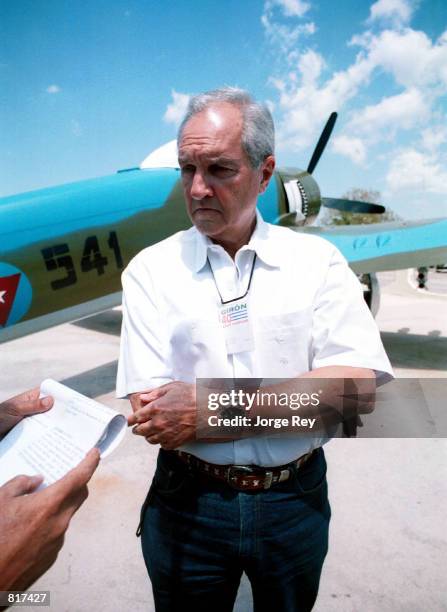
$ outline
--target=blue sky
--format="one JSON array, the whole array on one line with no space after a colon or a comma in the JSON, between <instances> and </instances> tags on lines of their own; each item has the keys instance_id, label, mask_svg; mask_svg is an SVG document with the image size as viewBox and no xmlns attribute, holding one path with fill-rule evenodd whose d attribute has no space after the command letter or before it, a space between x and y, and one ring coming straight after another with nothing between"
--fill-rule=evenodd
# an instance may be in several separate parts
<instances>
[{"instance_id":1,"label":"blue sky","mask_svg":"<svg viewBox=\"0 0 447 612\"><path fill-rule=\"evenodd\" d=\"M314 174L324 195L338 196L354 186L379 190L385 203L407 218L447 215L447 4L442 0L346 0L337 3L329 0L228 0L224 3L201 0L163 2L152 0L77 0L18 0L0 2L0 196L111 173L119 169L138 165L149 152L175 136L176 125L189 94L225 84L243 86L271 106L277 128L277 157L280 165L305 167L324 123L332 109L340 113L334 135Z\"/></svg>"}]
</instances>

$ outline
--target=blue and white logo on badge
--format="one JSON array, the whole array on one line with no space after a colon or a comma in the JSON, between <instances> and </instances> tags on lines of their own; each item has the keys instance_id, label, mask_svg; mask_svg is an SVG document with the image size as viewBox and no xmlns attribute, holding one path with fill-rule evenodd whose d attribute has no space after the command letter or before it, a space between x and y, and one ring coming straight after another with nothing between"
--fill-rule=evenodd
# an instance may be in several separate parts
<instances>
[{"instance_id":1,"label":"blue and white logo on badge","mask_svg":"<svg viewBox=\"0 0 447 612\"><path fill-rule=\"evenodd\" d=\"M0 262L0 329L14 324L21 320L26 314L31 306L33 293L31 284L25 274L18 268L10 264Z\"/></svg>"}]
</instances>

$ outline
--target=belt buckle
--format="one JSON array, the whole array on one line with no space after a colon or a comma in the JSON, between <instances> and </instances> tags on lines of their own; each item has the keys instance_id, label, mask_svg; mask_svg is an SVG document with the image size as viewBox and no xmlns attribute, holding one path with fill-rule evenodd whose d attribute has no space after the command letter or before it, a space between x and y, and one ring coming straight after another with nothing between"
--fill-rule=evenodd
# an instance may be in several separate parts
<instances>
[{"instance_id":1,"label":"belt buckle","mask_svg":"<svg viewBox=\"0 0 447 612\"><path fill-rule=\"evenodd\" d=\"M273 472L271 471L266 471L265 476L264 489L266 490L270 488L272 484L273 476Z\"/></svg>"},{"instance_id":2,"label":"belt buckle","mask_svg":"<svg viewBox=\"0 0 447 612\"><path fill-rule=\"evenodd\" d=\"M226 480L228 484L237 490L244 490L239 487L235 486L234 481L238 474L238 473L243 476L245 474L252 474L256 472L252 467L248 466L236 465L232 465L227 469L226 476ZM273 471L266 471L264 477L264 482L263 489L266 490L270 488L272 484L273 480Z\"/></svg>"},{"instance_id":3,"label":"belt buckle","mask_svg":"<svg viewBox=\"0 0 447 612\"><path fill-rule=\"evenodd\" d=\"M226 474L226 480L229 485L235 489L240 490L234 485L234 481L238 474L238 473L243 476L245 474L253 474L253 470L250 466L236 465L232 465L227 468Z\"/></svg>"}]
</instances>

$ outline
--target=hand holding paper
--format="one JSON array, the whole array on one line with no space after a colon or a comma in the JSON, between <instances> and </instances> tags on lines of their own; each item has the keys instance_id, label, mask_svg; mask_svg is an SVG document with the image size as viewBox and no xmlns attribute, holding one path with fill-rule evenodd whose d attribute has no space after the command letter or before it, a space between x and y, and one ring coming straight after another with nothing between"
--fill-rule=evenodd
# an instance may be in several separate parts
<instances>
[{"instance_id":1,"label":"hand holding paper","mask_svg":"<svg viewBox=\"0 0 447 612\"><path fill-rule=\"evenodd\" d=\"M40 398L40 388L37 387L0 403L0 437L9 431L20 421L26 416L46 411L52 407L53 403L53 399L50 395L44 398Z\"/></svg>"},{"instance_id":2,"label":"hand holding paper","mask_svg":"<svg viewBox=\"0 0 447 612\"><path fill-rule=\"evenodd\" d=\"M39 492L34 492L43 480L38 477L18 476L0 488L0 590L25 590L53 564L63 543L65 532L73 515L88 496L87 484L99 463L99 452L95 449L90 451L83 461L59 481Z\"/></svg>"},{"instance_id":3,"label":"hand holding paper","mask_svg":"<svg viewBox=\"0 0 447 612\"><path fill-rule=\"evenodd\" d=\"M126 418L106 406L84 396L55 381L48 379L41 384L41 397L50 396L54 398L53 409L21 419L0 443L0 485L20 474L31 476L41 474L45 477L41 487L45 487L61 478L81 462L89 450L95 447L99 449L101 456L106 456L116 448L125 434L126 426Z\"/></svg>"}]
</instances>

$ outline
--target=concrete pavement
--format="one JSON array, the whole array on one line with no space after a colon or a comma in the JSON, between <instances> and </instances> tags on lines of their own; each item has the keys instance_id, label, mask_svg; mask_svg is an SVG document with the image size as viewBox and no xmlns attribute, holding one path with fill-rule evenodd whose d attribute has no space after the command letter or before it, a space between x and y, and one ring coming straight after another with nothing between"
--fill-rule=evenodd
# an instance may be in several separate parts
<instances>
[{"instance_id":1,"label":"concrete pavement","mask_svg":"<svg viewBox=\"0 0 447 612\"><path fill-rule=\"evenodd\" d=\"M447 611L447 590L445 579L447 544L444 526L447 506L447 445L445 439L351 440L333 440L326 448L330 496L333 513L329 554L324 567L319 598L315 610L319 612ZM157 449L129 434L117 451L104 461L92 480L89 498L73 520L56 564L33 588L51 590L51 612L112 612L131 609L135 612L151 612L153 608L152 594L135 534L139 509L153 472ZM72 324L67 324L1 345L0 390L4 398L36 385L48 377L54 378L124 413L128 411L127 402L114 399L114 382L119 341L120 311L115 310ZM381 307L377 319L387 349L398 376L447 378L447 297L423 296L405 286L403 273L386 273L380 278L383 291ZM243 579L235 609L239 612L252 610L249 584Z\"/></svg>"}]
</instances>

